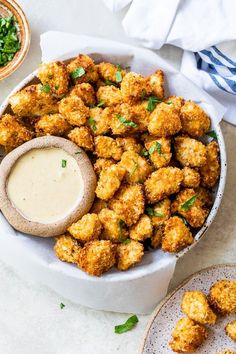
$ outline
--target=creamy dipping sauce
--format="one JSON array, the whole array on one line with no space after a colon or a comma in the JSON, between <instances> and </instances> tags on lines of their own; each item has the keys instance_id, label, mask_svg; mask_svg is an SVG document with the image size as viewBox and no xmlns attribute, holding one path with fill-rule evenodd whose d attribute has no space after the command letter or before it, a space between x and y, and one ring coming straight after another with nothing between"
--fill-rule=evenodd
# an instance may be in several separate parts
<instances>
[{"instance_id":1,"label":"creamy dipping sauce","mask_svg":"<svg viewBox=\"0 0 236 354\"><path fill-rule=\"evenodd\" d=\"M7 194L14 207L28 220L45 224L52 223L61 220L73 211L79 203L82 198L84 185L79 167L75 159L61 148L55 148L32 149L19 158L13 167L8 178L7 187Z\"/></svg>"}]
</instances>

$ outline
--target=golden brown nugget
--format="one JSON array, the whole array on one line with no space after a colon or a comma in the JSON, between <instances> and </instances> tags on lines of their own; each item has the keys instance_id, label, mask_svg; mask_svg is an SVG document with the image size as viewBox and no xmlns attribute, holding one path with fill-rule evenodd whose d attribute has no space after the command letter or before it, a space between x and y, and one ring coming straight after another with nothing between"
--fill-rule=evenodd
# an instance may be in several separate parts
<instances>
[{"instance_id":1,"label":"golden brown nugget","mask_svg":"<svg viewBox=\"0 0 236 354\"><path fill-rule=\"evenodd\" d=\"M97 69L100 76L104 81L110 81L119 83L121 78L121 82L126 73L126 71L121 68L120 65L115 65L110 63L104 62L97 64ZM117 74L118 71L121 74Z\"/></svg>"},{"instance_id":2,"label":"golden brown nugget","mask_svg":"<svg viewBox=\"0 0 236 354\"><path fill-rule=\"evenodd\" d=\"M151 219L146 215L142 215L136 224L130 227L129 230L130 238L137 241L143 241L152 236L153 228L151 221Z\"/></svg>"},{"instance_id":3,"label":"golden brown nugget","mask_svg":"<svg viewBox=\"0 0 236 354\"><path fill-rule=\"evenodd\" d=\"M95 105L96 101L95 91L94 90L91 84L87 83L81 83L83 84L78 84L73 87L70 93L70 96L75 96L79 97L83 101L86 106L90 106Z\"/></svg>"},{"instance_id":4,"label":"golden brown nugget","mask_svg":"<svg viewBox=\"0 0 236 354\"><path fill-rule=\"evenodd\" d=\"M216 354L236 354L236 352L233 351L229 349L221 352L217 352Z\"/></svg>"},{"instance_id":5,"label":"golden brown nugget","mask_svg":"<svg viewBox=\"0 0 236 354\"><path fill-rule=\"evenodd\" d=\"M164 95L164 74L162 70L157 70L154 74L150 75L147 79L150 85L152 90L152 94L160 99L163 99Z\"/></svg>"},{"instance_id":6,"label":"golden brown nugget","mask_svg":"<svg viewBox=\"0 0 236 354\"><path fill-rule=\"evenodd\" d=\"M218 312L223 315L228 315L232 314L236 312L236 281L234 280L221 280L214 283L210 289L209 298L210 303L216 310Z\"/></svg>"},{"instance_id":7,"label":"golden brown nugget","mask_svg":"<svg viewBox=\"0 0 236 354\"><path fill-rule=\"evenodd\" d=\"M109 121L112 134L117 135L124 135L129 133L133 133L137 127L137 125L134 120L134 116L132 111L132 107L128 104L126 103L122 103L122 104L104 109L104 113Z\"/></svg>"},{"instance_id":8,"label":"golden brown nugget","mask_svg":"<svg viewBox=\"0 0 236 354\"><path fill-rule=\"evenodd\" d=\"M212 141L206 146L207 156L207 160L205 165L200 168L201 182L204 187L210 188L214 187L217 182L219 178L220 172L219 151L219 147L217 142L216 141Z\"/></svg>"},{"instance_id":9,"label":"golden brown nugget","mask_svg":"<svg viewBox=\"0 0 236 354\"><path fill-rule=\"evenodd\" d=\"M164 199L157 203L151 206L146 207L145 213L151 217L151 221L153 226L156 227L158 227L170 218L171 210L171 202L169 198L164 198Z\"/></svg>"},{"instance_id":10,"label":"golden brown nugget","mask_svg":"<svg viewBox=\"0 0 236 354\"><path fill-rule=\"evenodd\" d=\"M78 242L78 241L68 234L63 234L65 235L61 235L56 238L56 242L54 247L54 251L57 257L62 261L68 262L71 263L77 263L78 261L79 253L81 249L81 247Z\"/></svg>"},{"instance_id":11,"label":"golden brown nugget","mask_svg":"<svg viewBox=\"0 0 236 354\"><path fill-rule=\"evenodd\" d=\"M62 136L66 134L71 128L71 126L63 115L59 114L49 114L51 115L46 115L41 117L37 122L35 125L35 128L37 136L52 135L58 136Z\"/></svg>"},{"instance_id":12,"label":"golden brown nugget","mask_svg":"<svg viewBox=\"0 0 236 354\"><path fill-rule=\"evenodd\" d=\"M121 88L122 96L125 102L132 103L136 102L137 101L142 98L142 97L150 94L152 90L150 83L142 75L132 72L130 72L126 74L121 83Z\"/></svg>"},{"instance_id":13,"label":"golden brown nugget","mask_svg":"<svg viewBox=\"0 0 236 354\"><path fill-rule=\"evenodd\" d=\"M110 137L104 136L99 136L95 137L95 152L98 157L105 158L112 158L115 160L120 160L123 152L122 148L118 146L116 140Z\"/></svg>"},{"instance_id":14,"label":"golden brown nugget","mask_svg":"<svg viewBox=\"0 0 236 354\"><path fill-rule=\"evenodd\" d=\"M185 133L189 134L191 137L198 138L202 136L209 130L210 126L210 120L209 116L205 113L203 109L192 101L186 101L184 105L182 106L181 111L181 115L182 131Z\"/></svg>"},{"instance_id":15,"label":"golden brown nugget","mask_svg":"<svg viewBox=\"0 0 236 354\"><path fill-rule=\"evenodd\" d=\"M182 169L183 173L183 178L182 185L183 187L192 188L196 188L199 186L200 182L200 175L197 171L192 168L188 167L185 167Z\"/></svg>"},{"instance_id":16,"label":"golden brown nugget","mask_svg":"<svg viewBox=\"0 0 236 354\"><path fill-rule=\"evenodd\" d=\"M209 213L209 209L204 205L202 199L198 197L197 192L193 189L188 188L190 189L184 189L179 192L176 196L176 198L173 202L171 208L172 213L176 213L176 212L184 217L191 226L195 228L200 227L204 224L205 220Z\"/></svg>"},{"instance_id":17,"label":"golden brown nugget","mask_svg":"<svg viewBox=\"0 0 236 354\"><path fill-rule=\"evenodd\" d=\"M121 158L120 164L126 171L126 181L129 183L143 183L151 173L152 169L147 160L139 155L138 153L131 151L128 151L124 152Z\"/></svg>"},{"instance_id":18,"label":"golden brown nugget","mask_svg":"<svg viewBox=\"0 0 236 354\"><path fill-rule=\"evenodd\" d=\"M116 194L109 202L109 207L116 212L116 214L120 216L125 222L128 227L136 223L144 212L144 205L145 203L143 189L142 185L138 184L132 185L123 185Z\"/></svg>"},{"instance_id":19,"label":"golden brown nugget","mask_svg":"<svg viewBox=\"0 0 236 354\"><path fill-rule=\"evenodd\" d=\"M34 135L33 132L29 131L21 122L17 117L9 114L6 114L1 117L0 122L0 143L4 148L6 152L9 152L20 145L32 139Z\"/></svg>"},{"instance_id":20,"label":"golden brown nugget","mask_svg":"<svg viewBox=\"0 0 236 354\"><path fill-rule=\"evenodd\" d=\"M96 108L91 108L89 112L89 118L87 123L90 127L94 135L102 135L108 133L110 128L109 121L104 113L104 111L103 109L99 107L94 107Z\"/></svg>"},{"instance_id":21,"label":"golden brown nugget","mask_svg":"<svg viewBox=\"0 0 236 354\"><path fill-rule=\"evenodd\" d=\"M123 179L125 175L125 169L117 164L109 167L101 171L96 190L95 192L97 197L103 200L108 200L112 198L116 191L120 188L121 182Z\"/></svg>"},{"instance_id":22,"label":"golden brown nugget","mask_svg":"<svg viewBox=\"0 0 236 354\"><path fill-rule=\"evenodd\" d=\"M151 246L155 249L160 247L161 245L162 240L164 232L164 226L162 223L161 225L155 228L152 235L151 240Z\"/></svg>"},{"instance_id":23,"label":"golden brown nugget","mask_svg":"<svg viewBox=\"0 0 236 354\"><path fill-rule=\"evenodd\" d=\"M169 97L165 99L165 101L168 105L169 104L173 105L176 110L179 111L180 111L181 107L183 106L185 101L182 97L178 96L169 96Z\"/></svg>"},{"instance_id":24,"label":"golden brown nugget","mask_svg":"<svg viewBox=\"0 0 236 354\"><path fill-rule=\"evenodd\" d=\"M165 222L164 231L164 233L162 239L162 250L165 252L178 252L188 246L192 244L194 240L192 234L189 229L185 224L182 219L177 216L173 216Z\"/></svg>"},{"instance_id":25,"label":"golden brown nugget","mask_svg":"<svg viewBox=\"0 0 236 354\"><path fill-rule=\"evenodd\" d=\"M157 202L161 200L170 195L178 192L183 178L183 172L179 168L171 167L164 167L152 173L148 179L144 182L145 188L145 194L148 201L152 204Z\"/></svg>"},{"instance_id":26,"label":"golden brown nugget","mask_svg":"<svg viewBox=\"0 0 236 354\"><path fill-rule=\"evenodd\" d=\"M98 239L101 233L102 229L102 225L99 219L97 214L91 214L89 213L84 215L81 219L71 225L68 229L68 231L71 235L82 243L85 243L92 240Z\"/></svg>"},{"instance_id":27,"label":"golden brown nugget","mask_svg":"<svg viewBox=\"0 0 236 354\"><path fill-rule=\"evenodd\" d=\"M52 96L50 92L45 92L45 90L41 84L36 85L30 85L9 97L9 102L13 112L17 115L26 117L30 116L38 116L45 115L51 113L58 113L58 104L56 99Z\"/></svg>"},{"instance_id":28,"label":"golden brown nugget","mask_svg":"<svg viewBox=\"0 0 236 354\"><path fill-rule=\"evenodd\" d=\"M228 336L233 340L236 342L236 320L234 320L227 324L226 328L225 326L225 331Z\"/></svg>"},{"instance_id":29,"label":"golden brown nugget","mask_svg":"<svg viewBox=\"0 0 236 354\"><path fill-rule=\"evenodd\" d=\"M116 245L112 244L112 242L108 240L95 240L86 243L85 245L81 250L79 255L78 266L84 271L90 275L96 276L100 276L114 266L116 262Z\"/></svg>"},{"instance_id":30,"label":"golden brown nugget","mask_svg":"<svg viewBox=\"0 0 236 354\"><path fill-rule=\"evenodd\" d=\"M182 127L181 124L179 112L173 105L163 102L157 105L157 106L151 114L150 117L150 121L148 127L148 129L149 133L158 137L166 137L178 133Z\"/></svg>"},{"instance_id":31,"label":"golden brown nugget","mask_svg":"<svg viewBox=\"0 0 236 354\"><path fill-rule=\"evenodd\" d=\"M146 101L138 102L130 107L130 111L132 116L132 120L134 121L137 126L133 129L138 132L143 132L147 131L147 128L150 121L150 113L147 109L148 105L148 101L144 100Z\"/></svg>"},{"instance_id":32,"label":"golden brown nugget","mask_svg":"<svg viewBox=\"0 0 236 354\"><path fill-rule=\"evenodd\" d=\"M47 89L52 93L57 96L61 96L66 94L68 92L69 82L69 77L66 66L63 62L57 61L54 62L44 63L39 66L38 75L37 75L43 85L46 85Z\"/></svg>"},{"instance_id":33,"label":"golden brown nugget","mask_svg":"<svg viewBox=\"0 0 236 354\"><path fill-rule=\"evenodd\" d=\"M67 121L72 125L75 126L79 126L84 125L86 121L89 116L89 109L84 103L81 98L78 97L74 95L73 96L69 95L61 100L59 104L59 112L66 117Z\"/></svg>"},{"instance_id":34,"label":"golden brown nugget","mask_svg":"<svg viewBox=\"0 0 236 354\"><path fill-rule=\"evenodd\" d=\"M202 205L207 207L211 207L213 203L213 199L212 192L209 190L203 187L200 186L196 189L195 189L198 199L201 201Z\"/></svg>"},{"instance_id":35,"label":"golden brown nugget","mask_svg":"<svg viewBox=\"0 0 236 354\"><path fill-rule=\"evenodd\" d=\"M137 153L141 153L140 152L142 148L141 144L139 144L135 138L131 137L126 137L122 138L117 138L116 141L119 147L120 147L124 150L122 151L132 151Z\"/></svg>"},{"instance_id":36,"label":"golden brown nugget","mask_svg":"<svg viewBox=\"0 0 236 354\"><path fill-rule=\"evenodd\" d=\"M114 211L107 208L103 208L105 209L102 209L98 216L100 221L101 221L103 228L103 230L101 238L109 240L115 243L117 243L122 242L128 238L128 233L127 228L124 222Z\"/></svg>"},{"instance_id":37,"label":"golden brown nugget","mask_svg":"<svg viewBox=\"0 0 236 354\"><path fill-rule=\"evenodd\" d=\"M192 320L186 317L178 320L175 327L172 332L172 338L169 344L170 348L175 352L181 353L185 353L194 352L204 341L208 335L207 330L203 326L196 323Z\"/></svg>"},{"instance_id":38,"label":"golden brown nugget","mask_svg":"<svg viewBox=\"0 0 236 354\"><path fill-rule=\"evenodd\" d=\"M140 243L137 241L128 239L127 241L122 243L117 246L117 268L122 271L126 270L133 266L141 261L144 255L144 246Z\"/></svg>"},{"instance_id":39,"label":"golden brown nugget","mask_svg":"<svg viewBox=\"0 0 236 354\"><path fill-rule=\"evenodd\" d=\"M73 142L79 146L87 150L93 151L94 149L94 145L93 136L89 127L81 126L83 127L79 127L72 129L68 135L68 138Z\"/></svg>"},{"instance_id":40,"label":"golden brown nugget","mask_svg":"<svg viewBox=\"0 0 236 354\"><path fill-rule=\"evenodd\" d=\"M95 163L93 167L94 167L94 170L97 175L99 175L100 174L102 170L106 169L106 168L111 166L115 164L116 164L115 160L112 159L98 158Z\"/></svg>"},{"instance_id":41,"label":"golden brown nugget","mask_svg":"<svg viewBox=\"0 0 236 354\"><path fill-rule=\"evenodd\" d=\"M207 160L207 150L205 145L201 142L195 139L190 138L186 136L178 136L175 140L175 145L176 159L180 162L182 166L193 167L200 167L206 164Z\"/></svg>"},{"instance_id":42,"label":"golden brown nugget","mask_svg":"<svg viewBox=\"0 0 236 354\"><path fill-rule=\"evenodd\" d=\"M216 322L217 317L216 315L212 310L209 305L206 295L200 291L187 291L186 293L185 291L182 301L181 308L183 313L185 314L191 319L200 324L205 325L214 325Z\"/></svg>"},{"instance_id":43,"label":"golden brown nugget","mask_svg":"<svg viewBox=\"0 0 236 354\"><path fill-rule=\"evenodd\" d=\"M149 153L149 158L153 164L156 168L159 168L167 166L170 162L172 156L171 149L171 140L168 138L160 138L158 139L152 138L148 140L150 141L146 141L145 146Z\"/></svg>"},{"instance_id":44,"label":"golden brown nugget","mask_svg":"<svg viewBox=\"0 0 236 354\"><path fill-rule=\"evenodd\" d=\"M96 94L98 103L99 102L104 102L104 107L107 106L111 106L119 104L123 103L122 102L122 97L121 90L118 88L112 85L108 86L101 86L98 90Z\"/></svg>"},{"instance_id":45,"label":"golden brown nugget","mask_svg":"<svg viewBox=\"0 0 236 354\"><path fill-rule=\"evenodd\" d=\"M84 54L80 54L73 60L67 65L67 69L71 77L76 84L82 83L95 82L98 80L99 74L98 76L97 68L91 57L88 57L90 56Z\"/></svg>"}]
</instances>

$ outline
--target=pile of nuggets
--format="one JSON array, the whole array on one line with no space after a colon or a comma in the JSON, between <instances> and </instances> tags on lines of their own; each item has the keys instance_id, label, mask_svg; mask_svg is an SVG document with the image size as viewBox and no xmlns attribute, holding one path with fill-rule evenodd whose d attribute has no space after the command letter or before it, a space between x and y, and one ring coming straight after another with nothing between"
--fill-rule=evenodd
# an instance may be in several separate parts
<instances>
[{"instance_id":1,"label":"pile of nuggets","mask_svg":"<svg viewBox=\"0 0 236 354\"><path fill-rule=\"evenodd\" d=\"M120 270L126 270L143 260L145 242L155 249L161 247L164 252L177 252L193 243L192 228L200 228L204 223L212 204L212 189L217 182L220 172L218 143L213 139L207 146L199 140L209 131L211 123L207 114L195 103L176 96L164 97L164 75L161 69L146 77L134 72L128 72L120 66L105 62L97 64L87 55L80 54L68 64L57 62L41 64L38 72L39 84L28 86L10 97L9 102L13 113L2 115L0 122L0 144L5 147L6 152L33 138L48 135L62 136L70 140L86 151L93 165L98 179L96 191L96 198L90 212L68 228L68 232L56 239L55 254L63 261L74 263L91 275L99 276L115 265Z\"/></svg>"},{"instance_id":2,"label":"pile of nuggets","mask_svg":"<svg viewBox=\"0 0 236 354\"><path fill-rule=\"evenodd\" d=\"M182 312L187 316L180 319L176 325L172 332L172 339L169 344L171 349L175 352L182 353L194 352L203 342L208 337L208 329L204 326L215 325L217 319L217 315L225 316L235 314L236 312L236 280L220 280L211 286L208 297L202 291L188 291L184 293L181 306ZM226 334L236 343L236 320L233 321L228 323L225 329ZM215 354L236 354L236 352L229 349L224 351Z\"/></svg>"}]
</instances>

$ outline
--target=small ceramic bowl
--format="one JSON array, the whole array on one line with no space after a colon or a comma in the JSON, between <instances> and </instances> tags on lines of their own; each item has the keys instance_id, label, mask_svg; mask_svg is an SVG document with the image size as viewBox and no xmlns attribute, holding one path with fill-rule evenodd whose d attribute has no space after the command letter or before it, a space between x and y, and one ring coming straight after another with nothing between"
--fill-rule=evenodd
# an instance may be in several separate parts
<instances>
[{"instance_id":1,"label":"small ceramic bowl","mask_svg":"<svg viewBox=\"0 0 236 354\"><path fill-rule=\"evenodd\" d=\"M0 80L1 80L12 74L22 63L26 56L27 55L30 43L30 30L28 22L24 13L20 6L13 0L1 0L0 5L0 17L6 17L12 15L14 15L19 26L19 31L18 35L20 40L21 46L20 50L16 53L12 60L5 66L0 66Z\"/></svg>"}]
</instances>

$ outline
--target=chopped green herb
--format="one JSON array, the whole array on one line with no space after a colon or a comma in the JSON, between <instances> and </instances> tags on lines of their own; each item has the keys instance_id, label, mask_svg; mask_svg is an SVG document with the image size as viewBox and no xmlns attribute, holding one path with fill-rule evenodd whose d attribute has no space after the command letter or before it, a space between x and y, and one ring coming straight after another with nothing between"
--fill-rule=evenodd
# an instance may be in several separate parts
<instances>
[{"instance_id":1,"label":"chopped green herb","mask_svg":"<svg viewBox=\"0 0 236 354\"><path fill-rule=\"evenodd\" d=\"M137 316L136 315L132 315L132 316L128 318L128 319L124 324L115 326L114 331L116 332L114 333L120 334L124 333L132 329L138 322L139 321Z\"/></svg>"},{"instance_id":2,"label":"chopped green herb","mask_svg":"<svg viewBox=\"0 0 236 354\"><path fill-rule=\"evenodd\" d=\"M62 160L62 163L61 164L62 168L65 168L67 164L67 160Z\"/></svg>"},{"instance_id":3,"label":"chopped green herb","mask_svg":"<svg viewBox=\"0 0 236 354\"><path fill-rule=\"evenodd\" d=\"M142 101L146 99L146 92L144 89L141 93L140 98Z\"/></svg>"},{"instance_id":4,"label":"chopped green herb","mask_svg":"<svg viewBox=\"0 0 236 354\"><path fill-rule=\"evenodd\" d=\"M152 216L160 217L164 217L165 215L166 214L155 212L154 208L150 207L147 207L145 211L147 215Z\"/></svg>"},{"instance_id":5,"label":"chopped green herb","mask_svg":"<svg viewBox=\"0 0 236 354\"><path fill-rule=\"evenodd\" d=\"M133 175L136 171L138 169L139 165L135 160L133 160L134 164L134 168L133 169L130 173L130 176L134 176Z\"/></svg>"},{"instance_id":6,"label":"chopped green herb","mask_svg":"<svg viewBox=\"0 0 236 354\"><path fill-rule=\"evenodd\" d=\"M183 204L180 209L183 211L188 211L194 203L196 201L197 195L195 195L192 197Z\"/></svg>"},{"instance_id":7,"label":"chopped green herb","mask_svg":"<svg viewBox=\"0 0 236 354\"><path fill-rule=\"evenodd\" d=\"M125 227L126 224L125 223L121 218L118 223L119 223L119 227L121 228Z\"/></svg>"},{"instance_id":8,"label":"chopped green herb","mask_svg":"<svg viewBox=\"0 0 236 354\"><path fill-rule=\"evenodd\" d=\"M82 77L85 73L85 71L83 67L78 67L78 68L74 70L71 74L72 79L76 79Z\"/></svg>"},{"instance_id":9,"label":"chopped green herb","mask_svg":"<svg viewBox=\"0 0 236 354\"><path fill-rule=\"evenodd\" d=\"M138 125L134 122L126 119L126 118L119 115L117 115L117 119L118 118L120 122L126 126L136 128Z\"/></svg>"},{"instance_id":10,"label":"chopped green herb","mask_svg":"<svg viewBox=\"0 0 236 354\"><path fill-rule=\"evenodd\" d=\"M156 141L155 144L152 145L148 151L151 156L154 152L155 151L157 151L160 156L162 154L161 149L161 145L160 143Z\"/></svg>"},{"instance_id":11,"label":"chopped green herb","mask_svg":"<svg viewBox=\"0 0 236 354\"><path fill-rule=\"evenodd\" d=\"M62 310L65 306L63 303L60 303L60 307Z\"/></svg>"},{"instance_id":12,"label":"chopped green herb","mask_svg":"<svg viewBox=\"0 0 236 354\"><path fill-rule=\"evenodd\" d=\"M125 223L122 219L119 219L118 223L119 229L119 235L120 241L122 241L124 228L126 224Z\"/></svg>"},{"instance_id":13,"label":"chopped green herb","mask_svg":"<svg viewBox=\"0 0 236 354\"><path fill-rule=\"evenodd\" d=\"M83 152L79 150L76 152L74 153L76 154L81 154Z\"/></svg>"},{"instance_id":14,"label":"chopped green herb","mask_svg":"<svg viewBox=\"0 0 236 354\"><path fill-rule=\"evenodd\" d=\"M155 96L151 96L148 98L148 102L147 109L150 113L151 112L156 108L157 103L159 103L163 101L161 100Z\"/></svg>"},{"instance_id":15,"label":"chopped green herb","mask_svg":"<svg viewBox=\"0 0 236 354\"><path fill-rule=\"evenodd\" d=\"M105 84L109 86L113 85L116 86L118 85L114 82L110 80L105 80Z\"/></svg>"},{"instance_id":16,"label":"chopped green herb","mask_svg":"<svg viewBox=\"0 0 236 354\"><path fill-rule=\"evenodd\" d=\"M6 17L0 18L0 66L3 66L8 64L8 62L12 60L16 52L20 49L21 45L17 34L19 32L19 28L14 16L8 16L10 17Z\"/></svg>"},{"instance_id":17,"label":"chopped green herb","mask_svg":"<svg viewBox=\"0 0 236 354\"><path fill-rule=\"evenodd\" d=\"M46 93L49 93L51 89L49 84L48 83L46 84L41 86L40 89L42 91Z\"/></svg>"},{"instance_id":18,"label":"chopped green herb","mask_svg":"<svg viewBox=\"0 0 236 354\"><path fill-rule=\"evenodd\" d=\"M105 103L104 99L103 101L100 101L97 105L97 107L102 107Z\"/></svg>"},{"instance_id":19,"label":"chopped green herb","mask_svg":"<svg viewBox=\"0 0 236 354\"><path fill-rule=\"evenodd\" d=\"M52 79L53 77L53 75L48 75L48 77L47 75L48 79Z\"/></svg>"},{"instance_id":20,"label":"chopped green herb","mask_svg":"<svg viewBox=\"0 0 236 354\"><path fill-rule=\"evenodd\" d=\"M145 148L141 150L140 155L145 157L146 156L150 155L149 154L149 153Z\"/></svg>"},{"instance_id":21,"label":"chopped green herb","mask_svg":"<svg viewBox=\"0 0 236 354\"><path fill-rule=\"evenodd\" d=\"M130 243L131 241L131 239L127 239L122 242L122 243L126 245Z\"/></svg>"},{"instance_id":22,"label":"chopped green herb","mask_svg":"<svg viewBox=\"0 0 236 354\"><path fill-rule=\"evenodd\" d=\"M96 125L96 121L92 118L90 117L88 120L88 122L93 131L96 131L97 129Z\"/></svg>"},{"instance_id":23,"label":"chopped green herb","mask_svg":"<svg viewBox=\"0 0 236 354\"><path fill-rule=\"evenodd\" d=\"M59 85L55 85L54 89L55 87L55 90L57 90L59 89Z\"/></svg>"},{"instance_id":24,"label":"chopped green herb","mask_svg":"<svg viewBox=\"0 0 236 354\"><path fill-rule=\"evenodd\" d=\"M116 82L119 83L122 81L122 76L121 71L122 69L120 64L117 64L117 69L115 77L116 77Z\"/></svg>"},{"instance_id":25,"label":"chopped green herb","mask_svg":"<svg viewBox=\"0 0 236 354\"><path fill-rule=\"evenodd\" d=\"M125 69L128 70L132 67L130 66L125 66Z\"/></svg>"},{"instance_id":26,"label":"chopped green herb","mask_svg":"<svg viewBox=\"0 0 236 354\"><path fill-rule=\"evenodd\" d=\"M185 218L181 215L176 212L171 216L176 216L180 218L181 220L182 218L182 220L186 226L188 223L186 219L187 218Z\"/></svg>"},{"instance_id":27,"label":"chopped green herb","mask_svg":"<svg viewBox=\"0 0 236 354\"><path fill-rule=\"evenodd\" d=\"M211 132L207 132L206 134L214 139L218 140L217 139L217 135L215 131L209 131Z\"/></svg>"}]
</instances>

